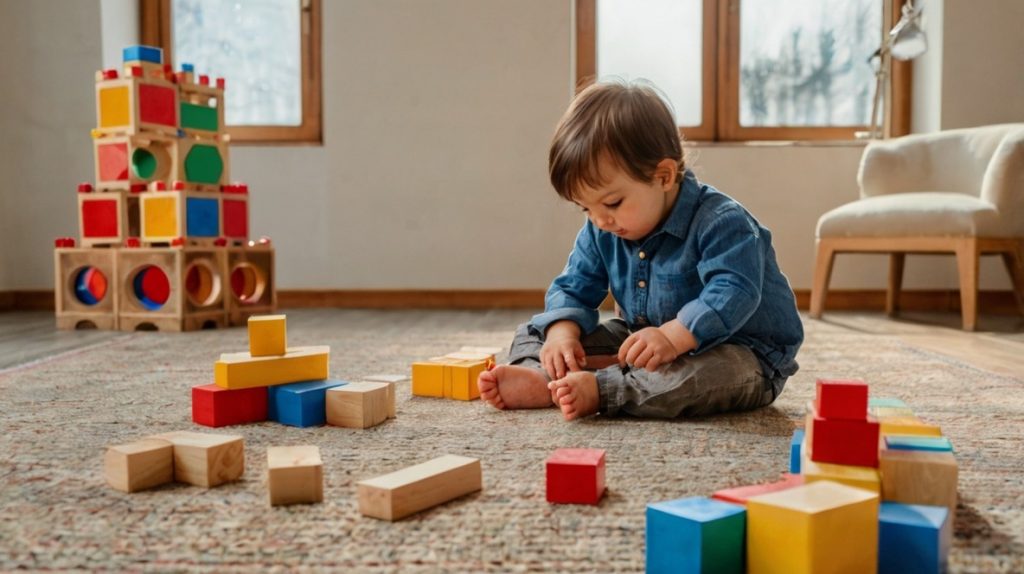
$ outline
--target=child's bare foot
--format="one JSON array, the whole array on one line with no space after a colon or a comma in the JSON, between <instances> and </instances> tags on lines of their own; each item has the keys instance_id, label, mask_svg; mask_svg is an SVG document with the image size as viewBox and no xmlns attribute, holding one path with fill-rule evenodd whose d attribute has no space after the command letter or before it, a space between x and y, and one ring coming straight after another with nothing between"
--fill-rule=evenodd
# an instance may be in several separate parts
<instances>
[{"instance_id":1,"label":"child's bare foot","mask_svg":"<svg viewBox=\"0 0 1024 574\"><path fill-rule=\"evenodd\" d=\"M597 413L599 405L599 394L595 373L584 371L568 373L564 378L550 382L548 387L555 391L558 405L562 412L564 418L568 421L588 416Z\"/></svg>"},{"instance_id":2,"label":"child's bare foot","mask_svg":"<svg viewBox=\"0 0 1024 574\"><path fill-rule=\"evenodd\" d=\"M542 371L526 367L510 365L500 365L491 370L482 372L478 378L478 383L481 399L499 409L520 409L549 407L553 405L552 395L547 386L547 378Z\"/></svg>"}]
</instances>

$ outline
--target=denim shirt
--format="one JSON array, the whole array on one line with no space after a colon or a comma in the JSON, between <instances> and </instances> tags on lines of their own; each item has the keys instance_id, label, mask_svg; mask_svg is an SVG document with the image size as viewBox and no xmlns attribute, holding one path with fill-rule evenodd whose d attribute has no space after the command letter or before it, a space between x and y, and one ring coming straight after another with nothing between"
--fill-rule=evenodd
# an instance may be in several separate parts
<instances>
[{"instance_id":1,"label":"denim shirt","mask_svg":"<svg viewBox=\"0 0 1024 574\"><path fill-rule=\"evenodd\" d=\"M702 183L687 169L671 212L659 228L637 242L600 230L588 220L578 234L566 266L547 291L544 312L533 317L529 326L542 336L551 323L561 320L573 320L585 335L595 330L599 320L598 308L610 290L631 330L660 325L674 319L680 321L694 336L699 346L689 353L698 354L724 342L749 347L759 359L767 378L789 377L797 371L795 357L804 335L791 286L779 268L769 232L735 200Z\"/></svg>"}]
</instances>

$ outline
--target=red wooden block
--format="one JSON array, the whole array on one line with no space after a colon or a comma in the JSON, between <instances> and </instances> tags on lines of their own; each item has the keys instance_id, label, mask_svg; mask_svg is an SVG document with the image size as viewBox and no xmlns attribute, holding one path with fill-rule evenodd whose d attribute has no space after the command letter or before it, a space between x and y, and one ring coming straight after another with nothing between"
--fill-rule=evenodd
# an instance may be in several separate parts
<instances>
[{"instance_id":1,"label":"red wooden block","mask_svg":"<svg viewBox=\"0 0 1024 574\"><path fill-rule=\"evenodd\" d=\"M119 224L118 202L114 199L91 199L81 203L82 214L82 234L84 238L103 238L119 236Z\"/></svg>"},{"instance_id":2,"label":"red wooden block","mask_svg":"<svg viewBox=\"0 0 1024 574\"><path fill-rule=\"evenodd\" d=\"M233 238L248 238L248 230L247 202L229 199L222 199L223 226L224 235Z\"/></svg>"},{"instance_id":3,"label":"red wooden block","mask_svg":"<svg viewBox=\"0 0 1024 574\"><path fill-rule=\"evenodd\" d=\"M78 193L93 193L93 187L90 183L84 182L78 185L77 188Z\"/></svg>"},{"instance_id":4,"label":"red wooden block","mask_svg":"<svg viewBox=\"0 0 1024 574\"><path fill-rule=\"evenodd\" d=\"M868 399L868 385L863 381L858 379L842 380L832 380L818 379L815 405L818 416L825 418L835 418L865 421L867 415Z\"/></svg>"},{"instance_id":5,"label":"red wooden block","mask_svg":"<svg viewBox=\"0 0 1024 574\"><path fill-rule=\"evenodd\" d=\"M96 146L96 152L99 165L99 177L101 181L121 181L128 180L128 144L124 142L109 144L101 144Z\"/></svg>"},{"instance_id":6,"label":"red wooden block","mask_svg":"<svg viewBox=\"0 0 1024 574\"><path fill-rule=\"evenodd\" d=\"M778 481L766 484L751 485L719 490L712 495L712 498L741 505L746 505L748 499L755 496L784 490L804 484L804 476L797 474L783 473L783 478Z\"/></svg>"},{"instance_id":7,"label":"red wooden block","mask_svg":"<svg viewBox=\"0 0 1024 574\"><path fill-rule=\"evenodd\" d=\"M219 427L267 420L267 387L256 387L240 389L225 389L213 384L192 387L192 416L195 423L212 427Z\"/></svg>"},{"instance_id":8,"label":"red wooden block","mask_svg":"<svg viewBox=\"0 0 1024 574\"><path fill-rule=\"evenodd\" d=\"M813 442L810 446L811 461L869 467L877 467L879 450L879 422L872 417L862 420L827 418L815 416L813 420Z\"/></svg>"},{"instance_id":9,"label":"red wooden block","mask_svg":"<svg viewBox=\"0 0 1024 574\"><path fill-rule=\"evenodd\" d=\"M177 126L177 111L175 107L176 93L174 88L165 86L146 84L139 84L139 114L142 122L171 126Z\"/></svg>"},{"instance_id":10,"label":"red wooden block","mask_svg":"<svg viewBox=\"0 0 1024 574\"><path fill-rule=\"evenodd\" d=\"M552 503L575 504L598 504L605 490L605 449L558 449L546 460L546 483L547 501Z\"/></svg>"}]
</instances>

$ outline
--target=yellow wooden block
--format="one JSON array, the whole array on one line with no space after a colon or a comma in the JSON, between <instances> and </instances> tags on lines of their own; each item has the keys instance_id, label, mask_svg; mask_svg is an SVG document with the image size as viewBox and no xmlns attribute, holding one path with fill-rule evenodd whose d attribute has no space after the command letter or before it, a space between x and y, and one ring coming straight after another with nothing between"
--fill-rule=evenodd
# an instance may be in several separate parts
<instances>
[{"instance_id":1,"label":"yellow wooden block","mask_svg":"<svg viewBox=\"0 0 1024 574\"><path fill-rule=\"evenodd\" d=\"M314 380L328 379L329 346L291 347L284 356L261 357L253 357L247 352L222 354L214 368L214 383L223 388L233 389L275 385Z\"/></svg>"},{"instance_id":2,"label":"yellow wooden block","mask_svg":"<svg viewBox=\"0 0 1024 574\"><path fill-rule=\"evenodd\" d=\"M176 194L147 194L141 198L140 210L141 214L141 231L142 237L181 237L185 235L179 215L180 211L179 206L180 197Z\"/></svg>"},{"instance_id":3,"label":"yellow wooden block","mask_svg":"<svg viewBox=\"0 0 1024 574\"><path fill-rule=\"evenodd\" d=\"M897 416L893 417L879 417L880 429L880 435L905 435L928 436L936 436L941 437L943 434L940 427L936 425L927 424L919 418L914 416Z\"/></svg>"},{"instance_id":4,"label":"yellow wooden block","mask_svg":"<svg viewBox=\"0 0 1024 574\"><path fill-rule=\"evenodd\" d=\"M444 397L444 386L445 364L438 362L433 362L437 359L429 359L431 360L413 363L412 368L412 394L416 396L437 397Z\"/></svg>"},{"instance_id":5,"label":"yellow wooden block","mask_svg":"<svg viewBox=\"0 0 1024 574\"><path fill-rule=\"evenodd\" d=\"M248 317L248 332L250 348L250 355L254 357L273 356L278 356L286 354L286 315L262 315Z\"/></svg>"},{"instance_id":6,"label":"yellow wooden block","mask_svg":"<svg viewBox=\"0 0 1024 574\"><path fill-rule=\"evenodd\" d=\"M806 484L818 481L831 481L877 493L881 493L881 480L877 468L817 462L811 460L811 451L805 439L801 449L801 472L804 476Z\"/></svg>"},{"instance_id":7,"label":"yellow wooden block","mask_svg":"<svg viewBox=\"0 0 1024 574\"><path fill-rule=\"evenodd\" d=\"M450 398L467 401L479 398L479 388L477 382L480 373L486 370L488 363L484 361L468 359L449 365L450 373L450 393L446 394Z\"/></svg>"},{"instance_id":8,"label":"yellow wooden block","mask_svg":"<svg viewBox=\"0 0 1024 574\"><path fill-rule=\"evenodd\" d=\"M99 102L99 114L98 123L101 128L124 126L129 126L131 119L129 85L100 89L98 94Z\"/></svg>"},{"instance_id":9,"label":"yellow wooden block","mask_svg":"<svg viewBox=\"0 0 1024 574\"><path fill-rule=\"evenodd\" d=\"M879 498L877 494L829 481L821 481L778 492L752 497L747 502L747 567L751 574L771 573L792 574L830 572L873 573L877 572Z\"/></svg>"},{"instance_id":10,"label":"yellow wooden block","mask_svg":"<svg viewBox=\"0 0 1024 574\"><path fill-rule=\"evenodd\" d=\"M879 461L882 478L882 500L913 504L944 506L950 509L950 517L955 516L957 505L958 465L953 454L948 452L937 452L883 449L880 453Z\"/></svg>"},{"instance_id":11,"label":"yellow wooden block","mask_svg":"<svg viewBox=\"0 0 1024 574\"><path fill-rule=\"evenodd\" d=\"M417 396L440 397L471 401L479 397L479 389L477 385L477 379L480 373L484 371L493 359L479 353L453 353L412 364L412 394Z\"/></svg>"}]
</instances>

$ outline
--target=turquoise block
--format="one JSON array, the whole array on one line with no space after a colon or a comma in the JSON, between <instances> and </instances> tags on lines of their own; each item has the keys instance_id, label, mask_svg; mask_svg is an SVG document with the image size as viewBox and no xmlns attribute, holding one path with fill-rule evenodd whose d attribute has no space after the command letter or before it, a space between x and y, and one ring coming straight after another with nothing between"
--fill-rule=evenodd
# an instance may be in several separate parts
<instances>
[{"instance_id":1,"label":"turquoise block","mask_svg":"<svg viewBox=\"0 0 1024 574\"><path fill-rule=\"evenodd\" d=\"M301 427L318 426L326 423L326 398L325 394L327 389L346 385L348 381L334 380L324 380L308 381L268 387L268 419L276 421L289 426Z\"/></svg>"},{"instance_id":2,"label":"turquoise block","mask_svg":"<svg viewBox=\"0 0 1024 574\"><path fill-rule=\"evenodd\" d=\"M915 450L941 452L952 452L953 448L951 442L945 437L913 436L890 435L885 437L886 443L886 447L891 450Z\"/></svg>"},{"instance_id":3,"label":"turquoise block","mask_svg":"<svg viewBox=\"0 0 1024 574\"><path fill-rule=\"evenodd\" d=\"M702 497L693 497L649 504L646 511L646 569L648 573L704 573L708 572L741 574L744 570L746 511L742 506Z\"/></svg>"},{"instance_id":4,"label":"turquoise block","mask_svg":"<svg viewBox=\"0 0 1024 574\"><path fill-rule=\"evenodd\" d=\"M897 408L909 408L905 402L899 399L884 397L880 397L876 398L869 398L868 404L869 408L874 407Z\"/></svg>"},{"instance_id":5,"label":"turquoise block","mask_svg":"<svg viewBox=\"0 0 1024 574\"><path fill-rule=\"evenodd\" d=\"M801 470L801 446L804 440L805 434L804 429L799 428L794 430L793 436L791 440L790 451L790 459L789 472L792 474L800 474Z\"/></svg>"},{"instance_id":6,"label":"turquoise block","mask_svg":"<svg viewBox=\"0 0 1024 574\"><path fill-rule=\"evenodd\" d=\"M891 502L882 502L879 511L879 561L878 574L903 574L936 573L945 571L948 557L951 523L947 507L916 505L909 505Z\"/></svg>"}]
</instances>

